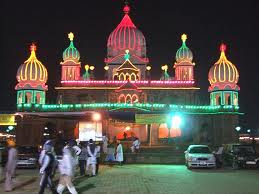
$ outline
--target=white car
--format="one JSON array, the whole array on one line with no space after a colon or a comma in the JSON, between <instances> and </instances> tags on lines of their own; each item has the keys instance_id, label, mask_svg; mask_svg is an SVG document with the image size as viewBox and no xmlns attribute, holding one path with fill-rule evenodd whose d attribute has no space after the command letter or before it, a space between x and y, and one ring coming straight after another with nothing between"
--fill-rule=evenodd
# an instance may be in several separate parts
<instances>
[{"instance_id":1,"label":"white car","mask_svg":"<svg viewBox=\"0 0 259 194\"><path fill-rule=\"evenodd\" d=\"M216 166L216 159L214 155L211 151L207 145L190 145L186 151L184 152L185 154L185 162L188 169L195 168L205 167L206 168L215 168Z\"/></svg>"}]
</instances>

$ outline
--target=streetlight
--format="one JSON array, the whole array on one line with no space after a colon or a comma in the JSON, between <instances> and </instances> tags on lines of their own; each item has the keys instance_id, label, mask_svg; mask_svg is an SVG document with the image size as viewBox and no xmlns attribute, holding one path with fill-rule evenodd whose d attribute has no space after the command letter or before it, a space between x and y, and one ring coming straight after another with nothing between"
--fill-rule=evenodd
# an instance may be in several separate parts
<instances>
[{"instance_id":1,"label":"streetlight","mask_svg":"<svg viewBox=\"0 0 259 194\"><path fill-rule=\"evenodd\" d=\"M95 142L96 140L96 134L97 126L97 122L101 120L101 114L99 113L94 113L92 117L93 121L95 121L96 126L95 127Z\"/></svg>"},{"instance_id":2,"label":"streetlight","mask_svg":"<svg viewBox=\"0 0 259 194\"><path fill-rule=\"evenodd\" d=\"M247 129L247 132L250 133L251 131L251 129Z\"/></svg>"},{"instance_id":3,"label":"streetlight","mask_svg":"<svg viewBox=\"0 0 259 194\"><path fill-rule=\"evenodd\" d=\"M241 129L241 128L242 127L238 126L235 128L238 133Z\"/></svg>"}]
</instances>

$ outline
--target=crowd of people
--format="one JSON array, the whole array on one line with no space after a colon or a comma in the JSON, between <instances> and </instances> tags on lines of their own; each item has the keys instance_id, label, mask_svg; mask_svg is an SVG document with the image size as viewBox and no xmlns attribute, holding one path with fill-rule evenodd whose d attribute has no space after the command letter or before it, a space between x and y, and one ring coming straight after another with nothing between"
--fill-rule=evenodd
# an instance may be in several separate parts
<instances>
[{"instance_id":1,"label":"crowd of people","mask_svg":"<svg viewBox=\"0 0 259 194\"><path fill-rule=\"evenodd\" d=\"M120 140L115 139L114 137L113 141L109 141L109 138L104 135L102 138L102 150L99 142L95 142L91 139L87 142L81 142L79 143L74 140L69 140L62 150L62 159L58 161L57 158L54 147L56 146L53 140L47 140L43 146L39 157L39 161L40 169L39 171L41 176L39 194L43 194L46 188L50 189L52 193L56 193L61 194L67 188L71 194L77 194L76 188L73 184L73 179L75 176L76 169L79 168L80 176L84 176L86 175L91 177L97 175L99 170L99 164L100 162L101 150L104 154L106 162L115 162L122 166L124 160L123 151L123 147ZM7 162L5 166L5 181L4 188L7 192L13 190L13 179L15 176L15 172L17 160L17 152L15 142L9 139L8 144L8 157ZM139 152L140 142L136 137L132 144L131 149L132 152ZM56 173L57 168L59 172L59 182L57 186L54 185L52 180Z\"/></svg>"}]
</instances>

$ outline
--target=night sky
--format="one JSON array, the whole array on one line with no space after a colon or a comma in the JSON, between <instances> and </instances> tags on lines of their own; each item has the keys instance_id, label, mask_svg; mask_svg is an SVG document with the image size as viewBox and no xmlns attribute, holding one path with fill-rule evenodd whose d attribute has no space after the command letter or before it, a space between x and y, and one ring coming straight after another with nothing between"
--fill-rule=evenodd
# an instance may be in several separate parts
<instances>
[{"instance_id":1,"label":"night sky","mask_svg":"<svg viewBox=\"0 0 259 194\"><path fill-rule=\"evenodd\" d=\"M152 69L152 79L159 79L161 72L161 64L170 64L169 74L173 75L173 65L176 51L181 45L180 35L185 32L188 36L187 45L192 51L194 55L195 69L195 77L197 84L201 89L202 99L209 104L209 96L207 91L209 84L207 77L209 68L214 64L219 57L219 45L223 42L227 44L227 58L238 67L240 75L239 85L241 89L239 98L241 111L247 114L242 119L243 124L250 128L259 128L258 116L259 100L258 74L259 68L259 43L258 39L259 31L259 2L246 0L241 3L235 1L176 1L134 0L130 1L131 11L130 16L137 27L142 31L146 38L148 55ZM106 44L108 36L119 23L123 16L123 0L101 0L67 1L11 1L3 0L0 4L1 38L1 69L0 73L1 79L0 85L1 91L0 111L15 110L16 102L16 93L14 89L16 82L16 72L18 68L29 56L29 46L33 41L37 46L37 58L47 67L49 75L48 82L49 87L47 103L55 103L55 94L54 87L59 85L60 75L60 64L63 50L69 45L67 35L71 30L75 35L74 43L81 55L82 64L91 64L96 66L95 77L102 79L104 72L104 60L106 53Z\"/></svg>"}]
</instances>

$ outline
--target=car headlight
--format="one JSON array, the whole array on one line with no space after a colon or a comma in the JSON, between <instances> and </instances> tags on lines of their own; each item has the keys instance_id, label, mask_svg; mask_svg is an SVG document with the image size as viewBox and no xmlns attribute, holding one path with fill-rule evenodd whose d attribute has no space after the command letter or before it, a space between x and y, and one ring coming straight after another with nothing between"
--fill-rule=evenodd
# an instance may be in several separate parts
<instances>
[{"instance_id":1,"label":"car headlight","mask_svg":"<svg viewBox=\"0 0 259 194\"><path fill-rule=\"evenodd\" d=\"M191 162L192 161L196 161L198 159L194 157L188 157L188 161Z\"/></svg>"}]
</instances>

